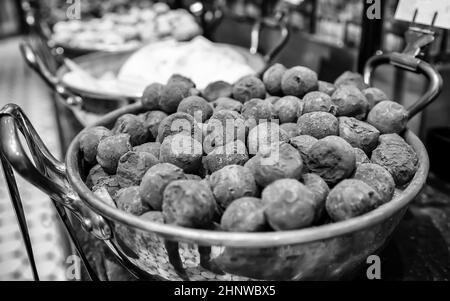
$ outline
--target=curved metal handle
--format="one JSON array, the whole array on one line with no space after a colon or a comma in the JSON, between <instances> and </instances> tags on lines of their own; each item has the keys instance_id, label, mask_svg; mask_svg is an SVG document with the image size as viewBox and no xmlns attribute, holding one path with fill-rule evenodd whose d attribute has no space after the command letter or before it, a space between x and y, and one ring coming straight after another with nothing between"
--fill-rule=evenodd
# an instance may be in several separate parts
<instances>
[{"instance_id":1,"label":"curved metal handle","mask_svg":"<svg viewBox=\"0 0 450 301\"><path fill-rule=\"evenodd\" d=\"M84 229L100 239L104 240L111 238L111 229L105 220L99 215L95 213L87 207L71 189L66 177L66 172L64 164L58 161L48 150L21 109L16 104L7 104L0 112L0 150L3 156L7 161L21 176L41 190L46 193L54 200L70 210L80 221ZM21 131L25 139L33 157L36 166L31 162L21 144L17 130Z\"/></svg>"},{"instance_id":2,"label":"curved metal handle","mask_svg":"<svg viewBox=\"0 0 450 301\"><path fill-rule=\"evenodd\" d=\"M261 32L264 27L277 27L280 32L280 37L278 41L264 56L264 61L268 64L275 58L287 43L290 37L290 31L286 19L286 12L278 11L275 16L275 21L272 23L270 19L265 19L257 20L254 24L252 28L251 35L251 45L249 50L251 54L256 54L258 51L260 39Z\"/></svg>"},{"instance_id":3,"label":"curved metal handle","mask_svg":"<svg viewBox=\"0 0 450 301\"><path fill-rule=\"evenodd\" d=\"M134 265L121 255L111 238L112 234L110 226L104 218L88 208L71 188L66 178L66 170L65 165L57 160L48 150L24 113L16 104L8 104L0 110L0 157L13 204L16 211L35 279L39 280L38 276L21 200L14 176L13 169L29 182L49 195L54 203L70 237L76 248L92 280L99 280L89 263L79 243L69 220L63 208L67 208L79 219L84 230L85 230L104 242L106 247L113 253L118 261L135 277L148 278L145 273L137 271ZM21 144L18 134L18 129L23 134L35 164L31 162Z\"/></svg>"},{"instance_id":4,"label":"curved metal handle","mask_svg":"<svg viewBox=\"0 0 450 301\"><path fill-rule=\"evenodd\" d=\"M411 106L408 108L409 120L421 111L433 101L441 92L443 81L441 76L437 70L430 64L416 57L402 53L392 53L390 54L383 54L374 56L367 61L364 70L364 80L366 84L370 85L374 71L378 66L386 64L390 64L402 69L414 72L419 74L423 74L428 80L428 86L425 93Z\"/></svg>"},{"instance_id":5,"label":"curved metal handle","mask_svg":"<svg viewBox=\"0 0 450 301\"><path fill-rule=\"evenodd\" d=\"M81 106L82 102L82 98L81 97L70 92L50 70L28 41L22 41L19 46L22 56L29 67L31 68L40 76L50 89L54 90L57 93L64 99L65 99L67 104L71 106ZM52 54L49 55L54 58Z\"/></svg>"}]
</instances>

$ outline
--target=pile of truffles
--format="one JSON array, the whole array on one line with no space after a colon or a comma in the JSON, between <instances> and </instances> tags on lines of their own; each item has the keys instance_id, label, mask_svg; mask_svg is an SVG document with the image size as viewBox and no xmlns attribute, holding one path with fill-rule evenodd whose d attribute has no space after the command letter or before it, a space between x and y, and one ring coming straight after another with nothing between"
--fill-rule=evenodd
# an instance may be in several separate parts
<instances>
[{"instance_id":1,"label":"pile of truffles","mask_svg":"<svg viewBox=\"0 0 450 301\"><path fill-rule=\"evenodd\" d=\"M142 106L148 111L137 115L126 114L118 118L112 130L99 126L85 130L80 139L80 151L86 164L91 167L85 181L87 186L106 203L144 219L151 215L152 221L192 228L239 232L278 231L297 229L345 220L364 214L391 200L395 190L408 184L414 176L419 164L417 155L401 136L406 127L408 113L401 105L393 102L379 89L367 86L359 74L345 71L333 84L318 80L316 72L299 66L288 69L280 64L275 64L266 71L261 79L255 76L246 76L234 83L214 82L200 92L191 80L180 75L173 75L166 84L150 84L143 93Z\"/></svg>"}]
</instances>

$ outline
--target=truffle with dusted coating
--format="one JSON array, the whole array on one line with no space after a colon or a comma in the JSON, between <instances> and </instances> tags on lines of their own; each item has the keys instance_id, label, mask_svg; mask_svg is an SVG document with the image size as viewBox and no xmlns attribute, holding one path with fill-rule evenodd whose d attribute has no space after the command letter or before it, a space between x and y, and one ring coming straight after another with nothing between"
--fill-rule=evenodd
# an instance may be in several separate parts
<instances>
[{"instance_id":1,"label":"truffle with dusted coating","mask_svg":"<svg viewBox=\"0 0 450 301\"><path fill-rule=\"evenodd\" d=\"M149 137L149 133L143 121L139 116L131 114L126 114L119 117L116 121L112 131L115 134L128 134L130 137L130 144L133 146L142 144L148 141Z\"/></svg>"},{"instance_id":2,"label":"truffle with dusted coating","mask_svg":"<svg viewBox=\"0 0 450 301\"><path fill-rule=\"evenodd\" d=\"M405 130L408 120L409 115L407 110L401 105L395 102L386 100L381 102L374 106L367 116L367 122L372 125L376 128L383 134L395 133L399 133Z\"/></svg>"},{"instance_id":3,"label":"truffle with dusted coating","mask_svg":"<svg viewBox=\"0 0 450 301\"><path fill-rule=\"evenodd\" d=\"M90 170L86 179L86 186L93 191L97 190L101 188L105 188L111 196L114 196L120 188L116 175L110 175L105 172L100 165L97 164Z\"/></svg>"},{"instance_id":4,"label":"truffle with dusted coating","mask_svg":"<svg viewBox=\"0 0 450 301\"><path fill-rule=\"evenodd\" d=\"M366 213L376 208L380 203L380 197L377 192L373 188L362 181L354 179L347 179L336 185L329 193L326 202L326 209L328 214L332 219L334 221L340 221L349 219Z\"/></svg>"},{"instance_id":5,"label":"truffle with dusted coating","mask_svg":"<svg viewBox=\"0 0 450 301\"><path fill-rule=\"evenodd\" d=\"M117 206L113 200L111 196L106 187L100 186L101 187L95 186L94 185L95 189L92 190L94 194L95 195L104 203L114 208L117 208Z\"/></svg>"},{"instance_id":6,"label":"truffle with dusted coating","mask_svg":"<svg viewBox=\"0 0 450 301\"><path fill-rule=\"evenodd\" d=\"M213 105L214 111L229 110L235 111L239 113L242 109L242 103L231 98L225 97L220 97L212 103Z\"/></svg>"},{"instance_id":7,"label":"truffle with dusted coating","mask_svg":"<svg viewBox=\"0 0 450 301\"><path fill-rule=\"evenodd\" d=\"M308 135L300 135L290 139L289 143L292 145L300 152L303 162L306 162L306 160L309 150L318 140L318 139ZM304 169L304 171L307 171L307 167L305 164Z\"/></svg>"},{"instance_id":8,"label":"truffle with dusted coating","mask_svg":"<svg viewBox=\"0 0 450 301\"><path fill-rule=\"evenodd\" d=\"M280 143L274 143L264 150L259 152L256 156L258 159L253 163L249 167L254 174L255 179L258 185L265 187L276 180L286 178L299 179L302 173L303 167L303 162L299 152L294 147L287 143L282 142Z\"/></svg>"},{"instance_id":9,"label":"truffle with dusted coating","mask_svg":"<svg viewBox=\"0 0 450 301\"><path fill-rule=\"evenodd\" d=\"M274 111L279 120L280 124L287 123L296 122L298 117L302 114L303 109L303 105L302 101L298 98L294 96L284 96L277 101L274 105Z\"/></svg>"},{"instance_id":10,"label":"truffle with dusted coating","mask_svg":"<svg viewBox=\"0 0 450 301\"><path fill-rule=\"evenodd\" d=\"M337 108L337 116L343 116L354 117L362 121L366 116L369 108L368 102L364 95L359 89L354 86L350 85L343 85L338 87L331 97L333 102Z\"/></svg>"},{"instance_id":11,"label":"truffle with dusted coating","mask_svg":"<svg viewBox=\"0 0 450 301\"><path fill-rule=\"evenodd\" d=\"M241 112L242 116L247 120L251 120L254 125L261 123L259 122L269 121L275 117L275 109L271 102L264 99L254 98L244 103Z\"/></svg>"},{"instance_id":12,"label":"truffle with dusted coating","mask_svg":"<svg viewBox=\"0 0 450 301\"><path fill-rule=\"evenodd\" d=\"M160 150L161 144L158 142L150 142L146 143L133 147L133 151L138 152L143 152L152 154L157 159L159 159Z\"/></svg>"},{"instance_id":13,"label":"truffle with dusted coating","mask_svg":"<svg viewBox=\"0 0 450 301\"><path fill-rule=\"evenodd\" d=\"M141 102L143 107L149 110L154 110L159 108L160 99L162 91L164 87L165 86L159 83L152 83L146 87L141 98Z\"/></svg>"},{"instance_id":14,"label":"truffle with dusted coating","mask_svg":"<svg viewBox=\"0 0 450 301\"><path fill-rule=\"evenodd\" d=\"M329 95L322 92L317 91L313 91L306 94L303 99L303 107L302 114L314 112L325 112L330 113L334 115L337 113L337 108L332 101Z\"/></svg>"},{"instance_id":15,"label":"truffle with dusted coating","mask_svg":"<svg viewBox=\"0 0 450 301\"><path fill-rule=\"evenodd\" d=\"M107 173L111 174L115 174L120 157L132 149L130 142L130 134L118 134L111 136L107 137L100 141L97 152L97 161L100 165Z\"/></svg>"},{"instance_id":16,"label":"truffle with dusted coating","mask_svg":"<svg viewBox=\"0 0 450 301\"><path fill-rule=\"evenodd\" d=\"M194 117L197 122L203 122L209 119L213 115L213 110L211 106L204 98L197 96L189 96L181 101L178 107L177 111L186 113Z\"/></svg>"},{"instance_id":17,"label":"truffle with dusted coating","mask_svg":"<svg viewBox=\"0 0 450 301\"><path fill-rule=\"evenodd\" d=\"M226 145L217 147L207 155L208 156L203 157L203 165L206 171L212 173L223 168L228 165L243 165L247 162L249 158L247 150L244 143L240 140L236 140L228 143Z\"/></svg>"},{"instance_id":18,"label":"truffle with dusted coating","mask_svg":"<svg viewBox=\"0 0 450 301\"><path fill-rule=\"evenodd\" d=\"M162 206L163 194L164 190L168 184L172 182L172 181L185 179L185 175L182 169L172 164L168 163L160 163L155 165L148 169L143 178L139 187L139 191L142 201L146 203L155 210L161 210Z\"/></svg>"},{"instance_id":19,"label":"truffle with dusted coating","mask_svg":"<svg viewBox=\"0 0 450 301\"><path fill-rule=\"evenodd\" d=\"M364 79L362 75L358 73L349 71L346 71L342 74L335 80L334 84L337 88L338 87L345 85L350 85L355 87L360 90L364 90L364 89L368 88L368 85L364 83Z\"/></svg>"},{"instance_id":20,"label":"truffle with dusted coating","mask_svg":"<svg viewBox=\"0 0 450 301\"><path fill-rule=\"evenodd\" d=\"M318 78L316 72L308 68L300 66L296 66L287 70L282 77L281 85L284 95L290 95L295 96L301 98L309 92L314 91L318 89Z\"/></svg>"},{"instance_id":21,"label":"truffle with dusted coating","mask_svg":"<svg viewBox=\"0 0 450 301\"><path fill-rule=\"evenodd\" d=\"M312 136L318 139L333 135L338 135L339 131L339 123L337 118L332 114L325 112L311 112L303 115L299 117L297 123L300 135L307 135Z\"/></svg>"},{"instance_id":22,"label":"truffle with dusted coating","mask_svg":"<svg viewBox=\"0 0 450 301\"><path fill-rule=\"evenodd\" d=\"M162 143L166 137L177 134L181 133L192 137L201 142L202 131L192 116L186 113L182 112L178 112L173 114L172 114L162 120L158 128L158 132L157 141Z\"/></svg>"},{"instance_id":23,"label":"truffle with dusted coating","mask_svg":"<svg viewBox=\"0 0 450 301\"><path fill-rule=\"evenodd\" d=\"M267 226L266 219L264 215L264 208L261 199L252 197L242 197L232 202L227 208L221 218L221 228L226 231L235 232L256 232L265 230Z\"/></svg>"},{"instance_id":24,"label":"truffle with dusted coating","mask_svg":"<svg viewBox=\"0 0 450 301\"><path fill-rule=\"evenodd\" d=\"M137 185L139 185L143 176L148 169L159 162L157 158L151 154L146 152L138 152L130 151L120 157L119 161L116 174L119 183L122 188Z\"/></svg>"},{"instance_id":25,"label":"truffle with dusted coating","mask_svg":"<svg viewBox=\"0 0 450 301\"><path fill-rule=\"evenodd\" d=\"M176 83L181 83L185 85L191 89L196 87L195 83L189 78L180 74L174 74L168 79L167 84L168 85Z\"/></svg>"},{"instance_id":26,"label":"truffle with dusted coating","mask_svg":"<svg viewBox=\"0 0 450 301\"><path fill-rule=\"evenodd\" d=\"M322 92L330 96L333 94L336 89L336 87L331 83L319 80L318 83L318 91L321 92Z\"/></svg>"},{"instance_id":27,"label":"truffle with dusted coating","mask_svg":"<svg viewBox=\"0 0 450 301\"><path fill-rule=\"evenodd\" d=\"M366 154L370 154L375 147L377 146L380 133L376 128L367 123L352 117L339 117L339 136L344 139L354 147L362 149Z\"/></svg>"},{"instance_id":28,"label":"truffle with dusted coating","mask_svg":"<svg viewBox=\"0 0 450 301\"><path fill-rule=\"evenodd\" d=\"M143 202L140 196L139 191L139 186L133 186L118 190L115 200L117 208L128 213L139 216L148 211L151 211L147 204Z\"/></svg>"},{"instance_id":29,"label":"truffle with dusted coating","mask_svg":"<svg viewBox=\"0 0 450 301\"><path fill-rule=\"evenodd\" d=\"M298 127L296 123L284 123L279 126L282 131L286 132L287 136L290 138L292 138L300 135L300 133Z\"/></svg>"},{"instance_id":30,"label":"truffle with dusted coating","mask_svg":"<svg viewBox=\"0 0 450 301\"><path fill-rule=\"evenodd\" d=\"M194 139L189 136L182 134L177 134L172 136L166 137L161 145L160 152L160 161L166 163L170 163L177 166L181 168L188 173L194 173L198 171L201 165L202 156L203 152L201 143Z\"/></svg>"},{"instance_id":31,"label":"truffle with dusted coating","mask_svg":"<svg viewBox=\"0 0 450 301\"><path fill-rule=\"evenodd\" d=\"M224 81L219 80L211 83L207 85L202 94L203 97L210 102L211 102L223 97L231 97L233 92L233 86L230 84Z\"/></svg>"},{"instance_id":32,"label":"truffle with dusted coating","mask_svg":"<svg viewBox=\"0 0 450 301\"><path fill-rule=\"evenodd\" d=\"M165 112L170 114L176 112L178 106L183 99L190 96L192 87L188 84L183 81L179 80L170 83L164 86L161 93L159 104L159 108Z\"/></svg>"},{"instance_id":33,"label":"truffle with dusted coating","mask_svg":"<svg viewBox=\"0 0 450 301\"><path fill-rule=\"evenodd\" d=\"M376 105L380 102L385 100L389 100L389 99L385 93L381 90L377 88L373 87L368 87L370 88L365 89L362 91L367 100L369 104L369 110L370 110Z\"/></svg>"},{"instance_id":34,"label":"truffle with dusted coating","mask_svg":"<svg viewBox=\"0 0 450 301\"><path fill-rule=\"evenodd\" d=\"M371 163L370 159L369 158L365 152L362 149L358 148L354 148L355 155L356 161L356 166L357 166L364 163Z\"/></svg>"},{"instance_id":35,"label":"truffle with dusted coating","mask_svg":"<svg viewBox=\"0 0 450 301\"><path fill-rule=\"evenodd\" d=\"M231 202L239 198L256 196L258 189L252 172L246 167L238 165L229 165L212 173L209 179L209 183L218 205L224 209L228 207Z\"/></svg>"},{"instance_id":36,"label":"truffle with dusted coating","mask_svg":"<svg viewBox=\"0 0 450 301\"><path fill-rule=\"evenodd\" d=\"M315 219L316 221L320 219L322 215L323 211L325 207L325 202L327 197L330 190L328 186L324 180L318 175L313 173L307 173L302 175L302 180L303 184L312 192L314 196L315 212Z\"/></svg>"},{"instance_id":37,"label":"truffle with dusted coating","mask_svg":"<svg viewBox=\"0 0 450 301\"><path fill-rule=\"evenodd\" d=\"M211 118L207 123L206 135L203 144L204 152L208 154L217 147L222 146L228 143L238 140L245 142L247 134L247 130L244 119L240 114L234 111L228 110L216 111Z\"/></svg>"},{"instance_id":38,"label":"truffle with dusted coating","mask_svg":"<svg viewBox=\"0 0 450 301\"><path fill-rule=\"evenodd\" d=\"M268 93L272 95L282 95L281 81L284 74L287 69L282 64L276 63L270 67L264 72L263 77L263 81L267 90Z\"/></svg>"},{"instance_id":39,"label":"truffle with dusted coating","mask_svg":"<svg viewBox=\"0 0 450 301\"><path fill-rule=\"evenodd\" d=\"M265 207L265 216L270 226L274 229L278 231L298 229L311 225L314 219L316 206L314 198L314 195L305 185L294 179L280 179L267 186L262 192L262 201Z\"/></svg>"},{"instance_id":40,"label":"truffle with dusted coating","mask_svg":"<svg viewBox=\"0 0 450 301\"><path fill-rule=\"evenodd\" d=\"M393 178L391 174L383 167L377 164L366 163L358 166L356 170L353 178L363 181L377 191L380 197L381 204L379 205L389 202L392 198L394 193L395 187L395 183Z\"/></svg>"},{"instance_id":41,"label":"truffle with dusted coating","mask_svg":"<svg viewBox=\"0 0 450 301\"><path fill-rule=\"evenodd\" d=\"M100 188L105 188L111 196L114 196L115 194L120 188L116 175L110 175L105 172L100 165L96 164L90 171L86 179L86 186L93 191L94 191Z\"/></svg>"},{"instance_id":42,"label":"truffle with dusted coating","mask_svg":"<svg viewBox=\"0 0 450 301\"><path fill-rule=\"evenodd\" d=\"M80 137L79 142L79 146L82 153L85 161L90 164L95 164L96 162L97 150L99 142L104 138L112 135L111 131L106 128L102 126L96 126L91 128L86 129Z\"/></svg>"},{"instance_id":43,"label":"truffle with dusted coating","mask_svg":"<svg viewBox=\"0 0 450 301\"><path fill-rule=\"evenodd\" d=\"M91 168L86 178L86 186L90 189L95 185L99 184L102 181L110 177L110 175L104 171L102 167L98 164Z\"/></svg>"},{"instance_id":44,"label":"truffle with dusted coating","mask_svg":"<svg viewBox=\"0 0 450 301\"><path fill-rule=\"evenodd\" d=\"M234 84L233 89L233 98L243 103L251 99L256 98L265 98L266 94L266 90L264 84L260 79L253 75L248 75L240 79Z\"/></svg>"},{"instance_id":45,"label":"truffle with dusted coating","mask_svg":"<svg viewBox=\"0 0 450 301\"><path fill-rule=\"evenodd\" d=\"M164 191L162 210L165 223L170 224L174 224L180 226L196 228L205 228L210 227L213 220L216 204L212 193L209 187L204 183L200 181L186 180L178 180L170 183Z\"/></svg>"},{"instance_id":46,"label":"truffle with dusted coating","mask_svg":"<svg viewBox=\"0 0 450 301\"><path fill-rule=\"evenodd\" d=\"M160 124L168 115L165 113L161 111L150 111L140 115L143 120L145 128L146 128L149 133L149 139L153 141L155 141L157 137L158 133L158 129Z\"/></svg>"},{"instance_id":47,"label":"truffle with dusted coating","mask_svg":"<svg viewBox=\"0 0 450 301\"><path fill-rule=\"evenodd\" d=\"M396 135L389 136L390 140L384 137L389 135L380 135L380 143L376 149L372 152L371 161L386 168L390 172L394 179L396 185L401 186L407 184L414 176L418 168L419 161L417 155L412 147L402 140L403 140L400 136Z\"/></svg>"},{"instance_id":48,"label":"truffle with dusted coating","mask_svg":"<svg viewBox=\"0 0 450 301\"><path fill-rule=\"evenodd\" d=\"M356 165L356 160L353 147L343 139L337 136L328 136L318 141L309 149L306 162L308 169L312 172L317 174L323 178L329 185L333 185L346 178L352 175Z\"/></svg>"},{"instance_id":49,"label":"truffle with dusted coating","mask_svg":"<svg viewBox=\"0 0 450 301\"><path fill-rule=\"evenodd\" d=\"M287 133L283 130L280 127L277 123L269 122L264 122L250 130L247 139L248 150L250 154L255 154L264 147L269 147L273 143L281 142L285 142L289 141L289 137Z\"/></svg>"}]
</instances>

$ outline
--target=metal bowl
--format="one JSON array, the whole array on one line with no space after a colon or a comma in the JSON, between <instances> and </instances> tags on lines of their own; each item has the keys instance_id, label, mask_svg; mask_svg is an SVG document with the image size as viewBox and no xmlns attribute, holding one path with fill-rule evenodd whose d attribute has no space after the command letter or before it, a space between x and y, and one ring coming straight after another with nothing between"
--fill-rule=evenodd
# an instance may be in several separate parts
<instances>
[{"instance_id":1,"label":"metal bowl","mask_svg":"<svg viewBox=\"0 0 450 301\"><path fill-rule=\"evenodd\" d=\"M191 229L143 220L106 204L89 190L83 181L88 171L83 164L79 150L79 141L81 133L74 139L69 148L64 165L50 156L36 134L25 134L26 140L32 143L31 151L45 163L42 171L32 165L18 141L16 122L27 119L16 106L11 105L3 110L4 115L0 124L0 136L3 152L8 160L20 174L49 194L52 198L70 208L81 221L86 230L107 243L120 258L128 262L142 274L168 280L234 280L255 279L280 280L341 279L365 262L368 256L377 252L384 244L401 219L409 203L419 192L426 180L429 166L427 153L423 145L415 135L409 131L405 133L404 138L415 150L419 158L419 168L414 178L404 190L398 192L392 201L366 214L349 220L300 230L277 232L255 233L236 233ZM135 114L145 111L138 103L123 108L106 115L96 124L111 128L118 117L127 113ZM19 129L28 131L31 125L19 123Z\"/></svg>"},{"instance_id":2,"label":"metal bowl","mask_svg":"<svg viewBox=\"0 0 450 301\"><path fill-rule=\"evenodd\" d=\"M69 209L80 221L85 230L104 242L120 262L139 277L169 280L240 280L253 279L276 280L334 280L349 277L353 271L365 263L369 255L375 254L387 241L407 209L409 204L422 188L427 178L429 163L427 152L420 140L410 131L404 132L404 137L418 155L419 163L418 169L413 179L403 190L399 190L391 201L366 214L348 220L299 230L257 233L236 233L186 228L144 220L108 205L88 189L84 182L88 169L84 164L79 151L79 140L83 132L76 136L69 147L64 164L55 159L49 152L20 108L10 103L0 111L0 157L24 237L29 237L17 187L14 179L13 168L26 179L51 196L57 207L62 205ZM434 68L421 60L410 60L410 64L403 58L401 67L425 74L430 81L427 91L408 111L410 119L435 99L441 90L442 79ZM145 112L144 108L137 103L119 109L104 116L93 126L100 125L111 128L117 119L124 114ZM367 84L371 82L371 75L377 66L387 62L396 62L401 55L397 54L392 56L384 55L373 57L366 65L364 77ZM35 163L31 162L20 142L18 130L23 133ZM30 239L25 239L27 250L31 250ZM71 234L71 228L62 217Z\"/></svg>"}]
</instances>

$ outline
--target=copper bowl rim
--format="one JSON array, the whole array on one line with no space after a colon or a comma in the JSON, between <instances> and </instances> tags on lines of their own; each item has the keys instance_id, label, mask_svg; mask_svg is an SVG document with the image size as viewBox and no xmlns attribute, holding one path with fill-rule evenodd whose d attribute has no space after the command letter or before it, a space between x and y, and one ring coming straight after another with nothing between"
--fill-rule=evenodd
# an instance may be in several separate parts
<instances>
[{"instance_id":1,"label":"copper bowl rim","mask_svg":"<svg viewBox=\"0 0 450 301\"><path fill-rule=\"evenodd\" d=\"M187 228L147 221L106 204L93 194L83 181L78 170L79 139L85 129L74 138L69 147L65 162L67 170L68 179L74 190L85 203L97 213L110 220L148 232L154 233L168 239L204 245L220 245L234 247L257 248L309 243L351 234L383 222L391 217L409 204L425 184L429 168L429 160L427 152L423 144L417 136L407 129L403 138L415 149L419 159L419 167L414 177L407 187L396 197L389 202L366 214L344 221L296 230L275 232L243 233L216 231ZM106 115L90 127L110 125L120 116L127 113L137 113L145 111L140 104L132 104L114 111Z\"/></svg>"}]
</instances>

